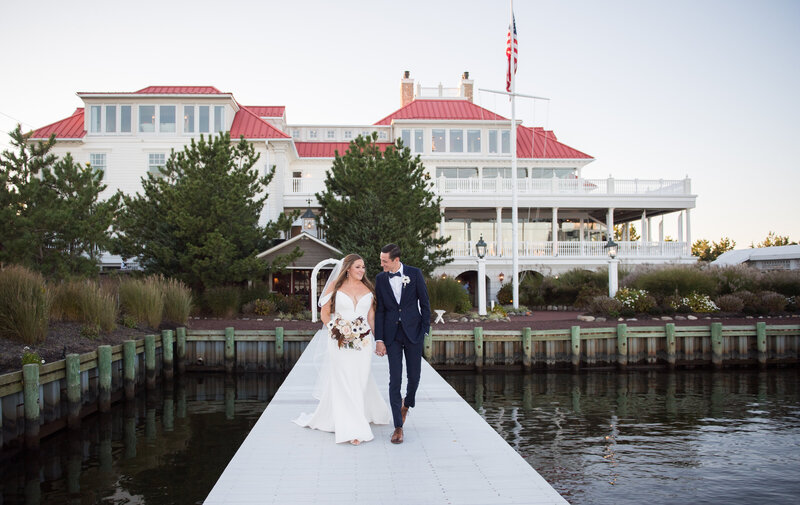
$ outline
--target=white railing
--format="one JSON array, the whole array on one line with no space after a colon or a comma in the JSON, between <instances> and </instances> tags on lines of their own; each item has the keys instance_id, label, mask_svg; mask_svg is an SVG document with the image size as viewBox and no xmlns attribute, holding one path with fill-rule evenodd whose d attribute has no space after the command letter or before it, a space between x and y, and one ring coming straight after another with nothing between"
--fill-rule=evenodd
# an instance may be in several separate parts
<instances>
[{"instance_id":1,"label":"white railing","mask_svg":"<svg viewBox=\"0 0 800 505\"><path fill-rule=\"evenodd\" d=\"M540 257L557 257L561 258L572 257L600 258L607 257L605 242L589 241L562 241L555 243L547 241L544 242L519 242L519 256L523 258ZM618 258L669 257L681 257L689 255L688 242L630 242L620 241L618 245ZM449 241L445 247L452 249L454 257L476 257L475 241ZM487 258L505 257L510 259L513 253L513 249L510 242L504 242L499 252L497 245L494 241L487 241Z\"/></svg>"},{"instance_id":2,"label":"white railing","mask_svg":"<svg viewBox=\"0 0 800 505\"><path fill-rule=\"evenodd\" d=\"M561 194L616 195L691 195L690 179L672 180L660 179L656 180L634 179L571 179L549 178L542 179L530 178L519 178L516 183L520 194ZM511 180L506 178L452 178L440 177L434 180L434 190L439 194L482 194L511 193L512 189Z\"/></svg>"},{"instance_id":3,"label":"white railing","mask_svg":"<svg viewBox=\"0 0 800 505\"><path fill-rule=\"evenodd\" d=\"M290 194L312 195L324 190L324 183L319 180L311 178L291 178L289 188L287 188L287 193Z\"/></svg>"}]
</instances>

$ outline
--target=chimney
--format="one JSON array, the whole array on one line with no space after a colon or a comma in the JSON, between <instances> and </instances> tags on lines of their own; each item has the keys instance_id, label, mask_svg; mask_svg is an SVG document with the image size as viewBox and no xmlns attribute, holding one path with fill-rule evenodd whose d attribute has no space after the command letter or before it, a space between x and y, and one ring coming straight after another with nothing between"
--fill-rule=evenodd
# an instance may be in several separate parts
<instances>
[{"instance_id":1,"label":"chimney","mask_svg":"<svg viewBox=\"0 0 800 505\"><path fill-rule=\"evenodd\" d=\"M406 106L414 100L414 80L410 78L410 71L404 71L403 77L401 80L401 107Z\"/></svg>"},{"instance_id":2,"label":"chimney","mask_svg":"<svg viewBox=\"0 0 800 505\"><path fill-rule=\"evenodd\" d=\"M462 75L461 86L461 96L466 98L469 102L473 102L473 80L469 80L469 72L465 71Z\"/></svg>"}]
</instances>

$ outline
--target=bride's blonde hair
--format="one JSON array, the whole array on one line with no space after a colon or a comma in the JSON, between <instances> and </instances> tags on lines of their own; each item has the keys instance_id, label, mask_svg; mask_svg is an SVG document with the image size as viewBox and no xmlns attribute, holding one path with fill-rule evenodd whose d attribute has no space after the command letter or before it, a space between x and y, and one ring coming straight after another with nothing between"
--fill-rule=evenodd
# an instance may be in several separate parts
<instances>
[{"instance_id":1,"label":"bride's blonde hair","mask_svg":"<svg viewBox=\"0 0 800 505\"><path fill-rule=\"evenodd\" d=\"M352 253L354 254L348 254L342 261L342 266L338 277L335 281L331 296L331 306L330 313L335 314L335 306L336 294L348 276L348 272L355 262L363 259L360 255ZM370 291L373 295L372 303L374 308L376 302L375 297L375 292L373 284L370 282L366 274L362 277L361 281Z\"/></svg>"}]
</instances>

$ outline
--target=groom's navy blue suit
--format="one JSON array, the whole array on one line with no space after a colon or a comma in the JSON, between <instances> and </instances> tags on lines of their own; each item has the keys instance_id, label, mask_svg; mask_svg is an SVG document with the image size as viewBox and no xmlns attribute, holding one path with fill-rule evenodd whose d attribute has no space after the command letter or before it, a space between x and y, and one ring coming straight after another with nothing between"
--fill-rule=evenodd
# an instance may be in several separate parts
<instances>
[{"instance_id":1,"label":"groom's navy blue suit","mask_svg":"<svg viewBox=\"0 0 800 505\"><path fill-rule=\"evenodd\" d=\"M421 271L417 268L402 264L403 276L408 277L408 283L402 285L400 302L398 303L389 281L389 275L386 271L379 273L376 279L377 308L375 318L375 336L377 340L382 340L387 349L390 370L389 395L395 427L402 427L401 407L403 402L401 392L403 355L406 359L407 383L405 407L414 407L416 391L419 383L424 336L430 331L430 305L426 285Z\"/></svg>"}]
</instances>

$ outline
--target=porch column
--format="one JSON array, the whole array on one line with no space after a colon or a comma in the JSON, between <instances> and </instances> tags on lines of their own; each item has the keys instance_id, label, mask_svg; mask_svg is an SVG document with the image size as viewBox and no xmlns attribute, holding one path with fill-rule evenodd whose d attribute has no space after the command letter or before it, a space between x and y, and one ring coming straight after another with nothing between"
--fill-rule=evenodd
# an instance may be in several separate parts
<instances>
[{"instance_id":1,"label":"porch column","mask_svg":"<svg viewBox=\"0 0 800 505\"><path fill-rule=\"evenodd\" d=\"M686 251L691 251L692 242L691 233L691 218L690 209L686 209L686 238L687 246ZM688 252L684 254L689 254Z\"/></svg>"},{"instance_id":2,"label":"porch column","mask_svg":"<svg viewBox=\"0 0 800 505\"><path fill-rule=\"evenodd\" d=\"M607 218L606 222L607 230L607 239L612 239L614 234L614 208L609 208L607 212Z\"/></svg>"},{"instance_id":3,"label":"porch column","mask_svg":"<svg viewBox=\"0 0 800 505\"><path fill-rule=\"evenodd\" d=\"M659 224L659 240L660 250L662 257L664 254L664 218L663 213Z\"/></svg>"},{"instance_id":4,"label":"porch column","mask_svg":"<svg viewBox=\"0 0 800 505\"><path fill-rule=\"evenodd\" d=\"M553 206L552 211L552 252L553 256L558 256L558 208Z\"/></svg>"},{"instance_id":5,"label":"porch column","mask_svg":"<svg viewBox=\"0 0 800 505\"><path fill-rule=\"evenodd\" d=\"M647 228L647 217L646 210L642 210L641 225L640 240L643 245L645 243L648 231Z\"/></svg>"},{"instance_id":6,"label":"porch column","mask_svg":"<svg viewBox=\"0 0 800 505\"><path fill-rule=\"evenodd\" d=\"M623 227L622 240L628 242L630 241L630 222L623 224Z\"/></svg>"},{"instance_id":7,"label":"porch column","mask_svg":"<svg viewBox=\"0 0 800 505\"><path fill-rule=\"evenodd\" d=\"M585 242L584 233L584 220L582 217L579 222L579 232L580 248L580 252L581 256L585 255L584 242Z\"/></svg>"},{"instance_id":8,"label":"porch column","mask_svg":"<svg viewBox=\"0 0 800 505\"><path fill-rule=\"evenodd\" d=\"M678 242L684 242L683 224L684 218L684 211L680 211L678 218Z\"/></svg>"},{"instance_id":9,"label":"porch column","mask_svg":"<svg viewBox=\"0 0 800 505\"><path fill-rule=\"evenodd\" d=\"M651 231L652 227L652 218L648 216L647 221L647 241L650 242L652 241L652 235Z\"/></svg>"},{"instance_id":10,"label":"porch column","mask_svg":"<svg viewBox=\"0 0 800 505\"><path fill-rule=\"evenodd\" d=\"M443 205L441 208L441 216L439 228L439 238L443 238L444 236L445 230L445 213L446 209Z\"/></svg>"},{"instance_id":11,"label":"porch column","mask_svg":"<svg viewBox=\"0 0 800 505\"><path fill-rule=\"evenodd\" d=\"M496 228L495 230L496 236L495 235L496 249L497 247L496 254L498 257L503 255L503 245L502 222L502 207L496 207Z\"/></svg>"}]
</instances>

